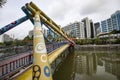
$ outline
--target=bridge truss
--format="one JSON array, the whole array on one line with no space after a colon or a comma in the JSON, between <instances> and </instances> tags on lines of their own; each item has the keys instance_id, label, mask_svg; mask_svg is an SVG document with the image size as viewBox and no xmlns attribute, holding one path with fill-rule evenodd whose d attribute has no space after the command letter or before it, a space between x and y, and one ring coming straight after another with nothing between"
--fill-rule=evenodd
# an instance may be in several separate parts
<instances>
[{"instance_id":1,"label":"bridge truss","mask_svg":"<svg viewBox=\"0 0 120 80\"><path fill-rule=\"evenodd\" d=\"M1 35L13 28L29 19L32 23L34 26L34 34L33 45L34 43L33 52L33 65L31 70L31 68L28 70L22 75L21 76L18 80L23 80L24 77L24 80L52 80L52 77L50 65L63 51L71 45L74 45L75 44L61 28L51 19L41 10L32 2L28 3L24 6L22 8L23 12L27 15L11 23L0 29L0 35ZM45 37L42 31L42 25L45 25L49 30L55 34L58 34L65 38L65 39L70 43L63 46L56 51L49 55L47 53L46 47L44 39L45 38L49 40L47 37ZM29 76L26 76L26 74L29 74Z\"/></svg>"}]
</instances>

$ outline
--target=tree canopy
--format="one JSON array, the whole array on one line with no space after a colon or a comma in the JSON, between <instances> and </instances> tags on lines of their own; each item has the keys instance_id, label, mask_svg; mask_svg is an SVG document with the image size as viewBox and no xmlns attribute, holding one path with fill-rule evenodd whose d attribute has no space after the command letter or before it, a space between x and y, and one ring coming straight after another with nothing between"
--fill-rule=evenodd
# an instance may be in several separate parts
<instances>
[{"instance_id":1,"label":"tree canopy","mask_svg":"<svg viewBox=\"0 0 120 80\"><path fill-rule=\"evenodd\" d=\"M6 0L0 0L0 8L4 6L4 4L8 1Z\"/></svg>"}]
</instances>

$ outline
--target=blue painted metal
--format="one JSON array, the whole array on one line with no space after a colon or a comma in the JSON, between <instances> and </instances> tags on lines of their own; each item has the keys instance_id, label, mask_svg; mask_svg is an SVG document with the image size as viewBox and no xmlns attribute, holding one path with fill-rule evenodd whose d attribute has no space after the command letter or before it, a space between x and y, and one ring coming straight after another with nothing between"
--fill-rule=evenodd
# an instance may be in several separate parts
<instances>
[{"instance_id":1,"label":"blue painted metal","mask_svg":"<svg viewBox=\"0 0 120 80\"><path fill-rule=\"evenodd\" d=\"M24 13L28 16L33 25L34 25L34 21L32 17L31 18L32 15L31 14L25 6L24 6L21 8ZM44 34L44 37L46 40L50 42L46 36ZM41 21L41 23L40 21L41 25L45 24Z\"/></svg>"},{"instance_id":2,"label":"blue painted metal","mask_svg":"<svg viewBox=\"0 0 120 80\"><path fill-rule=\"evenodd\" d=\"M62 46L66 44L71 44L68 42L56 42L52 43L47 43L46 46L48 54L49 54L53 51Z\"/></svg>"},{"instance_id":3,"label":"blue painted metal","mask_svg":"<svg viewBox=\"0 0 120 80\"><path fill-rule=\"evenodd\" d=\"M15 27L25 21L29 19L29 17L27 16L25 16L21 18L7 25L0 29L0 35L1 35L11 29Z\"/></svg>"},{"instance_id":4,"label":"blue painted metal","mask_svg":"<svg viewBox=\"0 0 120 80\"><path fill-rule=\"evenodd\" d=\"M55 35L56 34L54 30L53 30L43 21L41 21L42 26L44 24L50 31L51 29L51 33L52 31Z\"/></svg>"},{"instance_id":5,"label":"blue painted metal","mask_svg":"<svg viewBox=\"0 0 120 80\"><path fill-rule=\"evenodd\" d=\"M49 29L49 32L50 33L46 36L44 36L47 41L51 43L52 43L55 37L55 35L57 35L47 24L43 21L41 21L41 25L45 24L44 25ZM49 40L48 37L49 34L52 34L51 33L55 34L53 36L53 40Z\"/></svg>"},{"instance_id":6,"label":"blue painted metal","mask_svg":"<svg viewBox=\"0 0 120 80\"><path fill-rule=\"evenodd\" d=\"M45 66L44 69L44 74L48 77L50 77L50 70L48 66Z\"/></svg>"},{"instance_id":7,"label":"blue painted metal","mask_svg":"<svg viewBox=\"0 0 120 80\"><path fill-rule=\"evenodd\" d=\"M30 20L34 26L34 21L32 17L31 18L32 15L24 5L22 8L21 8L26 15L30 18ZM50 27L49 28L47 24L46 24L42 21L41 21L41 25L45 24L44 25L51 31L49 32L53 32L55 35L55 33ZM53 40L50 41L48 38L49 37L44 35L44 37L48 42L52 42Z\"/></svg>"},{"instance_id":8,"label":"blue painted metal","mask_svg":"<svg viewBox=\"0 0 120 80\"><path fill-rule=\"evenodd\" d=\"M48 41L51 42L53 42L54 36L53 37L52 32L53 31L49 30L48 31L47 37L46 35ZM52 36L52 39L49 39L49 36Z\"/></svg>"},{"instance_id":9,"label":"blue painted metal","mask_svg":"<svg viewBox=\"0 0 120 80\"><path fill-rule=\"evenodd\" d=\"M23 54L19 55L21 54L17 55L19 54L12 56L17 58L12 60L12 58L9 58L9 60L7 63L6 60L1 60L2 66L0 63L0 80L5 80L7 79L2 79L2 78L11 74L12 73L19 71L19 69L21 69L26 66L29 65L31 65L33 63L31 55L32 56L34 55L30 54L26 53L28 54ZM10 65L12 64L14 65L8 68L8 65ZM21 61L19 62L24 61L24 63L18 63L18 61ZM22 55L26 55L25 56L21 58L20 56ZM16 63L16 65L13 64ZM18 56L19 56L19 57L18 58Z\"/></svg>"},{"instance_id":10,"label":"blue painted metal","mask_svg":"<svg viewBox=\"0 0 120 80\"><path fill-rule=\"evenodd\" d=\"M22 8L21 8L24 13L28 16L33 25L34 25L34 21L32 17L32 15L27 9L24 5Z\"/></svg>"}]
</instances>

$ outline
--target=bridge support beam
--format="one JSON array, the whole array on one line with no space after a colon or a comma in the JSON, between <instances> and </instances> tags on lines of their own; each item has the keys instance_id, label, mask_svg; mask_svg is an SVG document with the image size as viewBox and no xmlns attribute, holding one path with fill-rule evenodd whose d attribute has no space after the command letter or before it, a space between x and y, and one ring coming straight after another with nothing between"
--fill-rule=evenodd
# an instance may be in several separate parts
<instances>
[{"instance_id":1,"label":"bridge support beam","mask_svg":"<svg viewBox=\"0 0 120 80\"><path fill-rule=\"evenodd\" d=\"M69 49L69 53L74 53L74 46L69 46L68 51Z\"/></svg>"},{"instance_id":2,"label":"bridge support beam","mask_svg":"<svg viewBox=\"0 0 120 80\"><path fill-rule=\"evenodd\" d=\"M46 48L44 38L42 31L41 25L40 22L39 12L36 12L35 17L34 24L35 22L34 31L34 41L33 39L34 43L33 41L34 45L34 52L33 56L34 54L33 67L33 79L31 80L52 80L52 78L51 69L48 61L48 57Z\"/></svg>"}]
</instances>

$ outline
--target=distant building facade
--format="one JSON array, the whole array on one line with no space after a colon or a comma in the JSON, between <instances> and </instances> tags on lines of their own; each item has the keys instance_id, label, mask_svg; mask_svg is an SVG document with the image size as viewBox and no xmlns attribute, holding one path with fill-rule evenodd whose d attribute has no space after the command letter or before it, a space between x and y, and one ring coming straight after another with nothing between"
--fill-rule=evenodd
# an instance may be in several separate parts
<instances>
[{"instance_id":1,"label":"distant building facade","mask_svg":"<svg viewBox=\"0 0 120 80\"><path fill-rule=\"evenodd\" d=\"M96 22L98 23L94 23L95 31L95 38L101 31L101 29L100 22Z\"/></svg>"},{"instance_id":2,"label":"distant building facade","mask_svg":"<svg viewBox=\"0 0 120 80\"><path fill-rule=\"evenodd\" d=\"M33 30L29 31L29 37L32 38L33 36Z\"/></svg>"},{"instance_id":3,"label":"distant building facade","mask_svg":"<svg viewBox=\"0 0 120 80\"><path fill-rule=\"evenodd\" d=\"M43 32L46 37L48 33L48 30L43 28L42 27L42 32ZM29 33L29 37L33 37L33 30L32 30L30 31L29 31L28 35Z\"/></svg>"},{"instance_id":4,"label":"distant building facade","mask_svg":"<svg viewBox=\"0 0 120 80\"><path fill-rule=\"evenodd\" d=\"M84 24L83 22L80 22L80 38L83 39L85 38L85 35Z\"/></svg>"},{"instance_id":5,"label":"distant building facade","mask_svg":"<svg viewBox=\"0 0 120 80\"><path fill-rule=\"evenodd\" d=\"M82 20L83 24L84 22L84 32L85 38L94 38L94 37L95 33L94 35L95 31L94 26L92 20L91 20L87 17L83 19Z\"/></svg>"},{"instance_id":6,"label":"distant building facade","mask_svg":"<svg viewBox=\"0 0 120 80\"><path fill-rule=\"evenodd\" d=\"M97 33L96 38L101 32L101 27L98 27L97 29Z\"/></svg>"},{"instance_id":7,"label":"distant building facade","mask_svg":"<svg viewBox=\"0 0 120 80\"><path fill-rule=\"evenodd\" d=\"M91 36L91 30L90 25L90 21L87 16L86 18L82 19L82 21L84 24L84 26L85 38L90 38Z\"/></svg>"},{"instance_id":8,"label":"distant building facade","mask_svg":"<svg viewBox=\"0 0 120 80\"><path fill-rule=\"evenodd\" d=\"M117 11L113 14L111 16L112 22L113 30L120 30L120 10Z\"/></svg>"},{"instance_id":9,"label":"distant building facade","mask_svg":"<svg viewBox=\"0 0 120 80\"><path fill-rule=\"evenodd\" d=\"M81 22L73 22L75 23L70 23L70 24L62 28L69 36L76 38L81 38L80 35L81 37L80 32L80 26L81 26L83 25L79 23Z\"/></svg>"},{"instance_id":10,"label":"distant building facade","mask_svg":"<svg viewBox=\"0 0 120 80\"><path fill-rule=\"evenodd\" d=\"M111 17L103 21L101 21L102 32L105 33L112 32L114 30L120 30L120 10L117 11L111 15Z\"/></svg>"},{"instance_id":11,"label":"distant building facade","mask_svg":"<svg viewBox=\"0 0 120 80\"><path fill-rule=\"evenodd\" d=\"M94 24L92 20L90 20L90 24L91 32L91 38L94 38L95 36L95 29Z\"/></svg>"},{"instance_id":12,"label":"distant building facade","mask_svg":"<svg viewBox=\"0 0 120 80\"><path fill-rule=\"evenodd\" d=\"M83 19L82 18L81 22L75 22L68 25L62 28L66 33L72 37L78 38L81 39L90 38L94 38L95 36L95 30L94 25L92 20L91 20L87 17Z\"/></svg>"},{"instance_id":13,"label":"distant building facade","mask_svg":"<svg viewBox=\"0 0 120 80\"><path fill-rule=\"evenodd\" d=\"M102 20L104 21L101 21L102 32L105 33L109 32L108 31L108 29L107 20Z\"/></svg>"},{"instance_id":14,"label":"distant building facade","mask_svg":"<svg viewBox=\"0 0 120 80\"><path fill-rule=\"evenodd\" d=\"M43 32L46 37L48 34L48 30L46 29L44 29Z\"/></svg>"},{"instance_id":15,"label":"distant building facade","mask_svg":"<svg viewBox=\"0 0 120 80\"><path fill-rule=\"evenodd\" d=\"M108 32L114 31L113 30L112 23L112 19L110 18L108 19L107 20Z\"/></svg>"},{"instance_id":16,"label":"distant building facade","mask_svg":"<svg viewBox=\"0 0 120 80\"><path fill-rule=\"evenodd\" d=\"M4 36L0 35L0 43L4 42L3 41L3 38L2 37Z\"/></svg>"}]
</instances>

